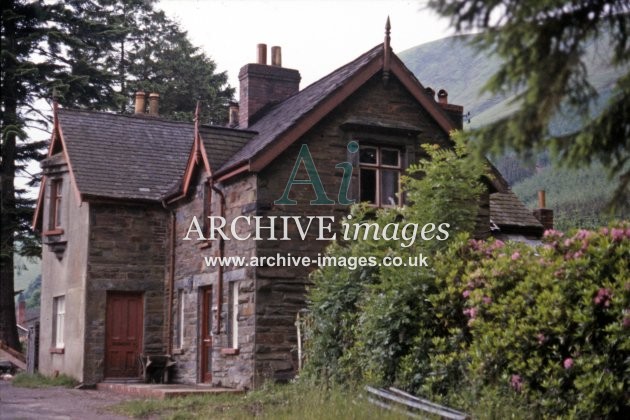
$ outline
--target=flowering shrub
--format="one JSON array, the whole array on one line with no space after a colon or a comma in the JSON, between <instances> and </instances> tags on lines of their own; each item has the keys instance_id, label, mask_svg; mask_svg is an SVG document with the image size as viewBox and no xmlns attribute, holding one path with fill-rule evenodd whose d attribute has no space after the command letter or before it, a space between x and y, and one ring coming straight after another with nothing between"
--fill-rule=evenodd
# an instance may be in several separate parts
<instances>
[{"instance_id":1,"label":"flowering shrub","mask_svg":"<svg viewBox=\"0 0 630 420\"><path fill-rule=\"evenodd\" d=\"M428 359L432 374L418 385L426 393L446 393L466 387L502 386L525 398L533 411L545 416L620 417L630 402L630 226L626 224L597 231L580 230L570 235L555 231L546 231L542 246L534 248L521 244L490 241L461 240L445 253L436 266L438 293L430 297L446 335L433 338L434 347ZM457 257L460 262L452 264Z\"/></svg>"}]
</instances>

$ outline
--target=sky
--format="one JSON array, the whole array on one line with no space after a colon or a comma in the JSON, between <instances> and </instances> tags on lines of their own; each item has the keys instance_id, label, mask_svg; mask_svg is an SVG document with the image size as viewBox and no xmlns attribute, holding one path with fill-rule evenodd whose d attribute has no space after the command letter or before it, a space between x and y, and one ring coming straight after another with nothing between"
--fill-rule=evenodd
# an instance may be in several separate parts
<instances>
[{"instance_id":1,"label":"sky","mask_svg":"<svg viewBox=\"0 0 630 420\"><path fill-rule=\"evenodd\" d=\"M396 53L420 44L452 35L452 30L448 29L448 21L440 18L424 6L425 0L271 0L162 0L156 5L185 29L194 45L198 46L216 62L218 71L227 71L230 85L238 89L238 72L243 65L256 61L256 45L264 42L268 47L268 61L272 46L282 46L282 66L299 70L302 76L301 89L345 64L383 41L385 22L389 15L391 23L391 46Z\"/></svg>"}]
</instances>

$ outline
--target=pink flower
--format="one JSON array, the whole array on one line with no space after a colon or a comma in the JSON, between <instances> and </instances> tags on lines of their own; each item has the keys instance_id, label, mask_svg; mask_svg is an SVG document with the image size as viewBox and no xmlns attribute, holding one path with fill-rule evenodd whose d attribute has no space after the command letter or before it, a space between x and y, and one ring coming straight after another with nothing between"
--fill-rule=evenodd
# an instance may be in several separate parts
<instances>
[{"instance_id":1,"label":"pink flower","mask_svg":"<svg viewBox=\"0 0 630 420\"><path fill-rule=\"evenodd\" d=\"M547 340L547 337L542 333L538 333L536 337L539 345L540 345L544 344Z\"/></svg>"},{"instance_id":2,"label":"pink flower","mask_svg":"<svg viewBox=\"0 0 630 420\"><path fill-rule=\"evenodd\" d=\"M582 240L587 238L590 236L590 232L589 231L584 229L580 229L576 234L575 237L580 240Z\"/></svg>"},{"instance_id":3,"label":"pink flower","mask_svg":"<svg viewBox=\"0 0 630 420\"><path fill-rule=\"evenodd\" d=\"M472 319L476 318L477 313L477 309L473 307L474 308L468 308L463 311L463 313Z\"/></svg>"},{"instance_id":4,"label":"pink flower","mask_svg":"<svg viewBox=\"0 0 630 420\"><path fill-rule=\"evenodd\" d=\"M630 327L630 316L628 317L624 317L622 324L623 328L625 329L629 329Z\"/></svg>"},{"instance_id":5,"label":"pink flower","mask_svg":"<svg viewBox=\"0 0 630 420\"><path fill-rule=\"evenodd\" d=\"M513 374L510 380L510 384L515 391L520 392L522 388L522 379L521 375Z\"/></svg>"},{"instance_id":6,"label":"pink flower","mask_svg":"<svg viewBox=\"0 0 630 420\"><path fill-rule=\"evenodd\" d=\"M611 231L611 236L614 242L619 242L624 239L625 234L624 229L620 229L614 228Z\"/></svg>"},{"instance_id":7,"label":"pink flower","mask_svg":"<svg viewBox=\"0 0 630 420\"><path fill-rule=\"evenodd\" d=\"M485 296L482 299L484 304L487 304L488 305L492 303L492 301L491 297Z\"/></svg>"},{"instance_id":8,"label":"pink flower","mask_svg":"<svg viewBox=\"0 0 630 420\"><path fill-rule=\"evenodd\" d=\"M514 262L515 261L520 258L520 253L517 251L516 251L512 254L511 258Z\"/></svg>"},{"instance_id":9,"label":"pink flower","mask_svg":"<svg viewBox=\"0 0 630 420\"><path fill-rule=\"evenodd\" d=\"M470 296L470 292L469 290L465 290L462 294L464 298L468 298Z\"/></svg>"},{"instance_id":10,"label":"pink flower","mask_svg":"<svg viewBox=\"0 0 630 420\"><path fill-rule=\"evenodd\" d=\"M572 368L574 363L573 359L569 357L570 358L566 358L563 362L563 365L565 369L570 369Z\"/></svg>"},{"instance_id":11,"label":"pink flower","mask_svg":"<svg viewBox=\"0 0 630 420\"><path fill-rule=\"evenodd\" d=\"M606 308L610 306L610 302L612 298L612 292L610 289L604 288L600 288L597 293L596 297L593 300L595 304L596 305L606 307Z\"/></svg>"},{"instance_id":12,"label":"pink flower","mask_svg":"<svg viewBox=\"0 0 630 420\"><path fill-rule=\"evenodd\" d=\"M583 252L581 251L579 251L573 254L573 259L578 259L583 256Z\"/></svg>"},{"instance_id":13,"label":"pink flower","mask_svg":"<svg viewBox=\"0 0 630 420\"><path fill-rule=\"evenodd\" d=\"M608 228L605 227L600 229L600 233L604 235L607 235L609 231Z\"/></svg>"}]
</instances>

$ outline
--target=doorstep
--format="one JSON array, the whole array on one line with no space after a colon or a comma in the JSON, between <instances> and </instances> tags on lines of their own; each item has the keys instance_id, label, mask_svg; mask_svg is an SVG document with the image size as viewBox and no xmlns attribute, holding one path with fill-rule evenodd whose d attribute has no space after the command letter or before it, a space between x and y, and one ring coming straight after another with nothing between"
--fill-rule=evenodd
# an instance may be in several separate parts
<instances>
[{"instance_id":1,"label":"doorstep","mask_svg":"<svg viewBox=\"0 0 630 420\"><path fill-rule=\"evenodd\" d=\"M192 395L211 394L230 393L237 394L244 392L236 389L228 388L215 387L208 385L163 384L126 383L121 383L103 382L97 384L97 390L107 391L132 396L147 398L164 399Z\"/></svg>"}]
</instances>

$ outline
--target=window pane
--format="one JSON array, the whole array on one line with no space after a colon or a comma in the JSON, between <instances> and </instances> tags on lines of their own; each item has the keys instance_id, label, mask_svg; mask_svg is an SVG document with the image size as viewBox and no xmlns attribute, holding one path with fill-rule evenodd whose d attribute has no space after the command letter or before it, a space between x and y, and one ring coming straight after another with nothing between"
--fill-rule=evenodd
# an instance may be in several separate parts
<instances>
[{"instance_id":1,"label":"window pane","mask_svg":"<svg viewBox=\"0 0 630 420\"><path fill-rule=\"evenodd\" d=\"M398 201L397 197L399 181L399 172L390 170L381 170L381 205L397 205Z\"/></svg>"},{"instance_id":2,"label":"window pane","mask_svg":"<svg viewBox=\"0 0 630 420\"><path fill-rule=\"evenodd\" d=\"M381 164L383 165L399 167L399 152L398 150L386 149L381 149Z\"/></svg>"},{"instance_id":3,"label":"window pane","mask_svg":"<svg viewBox=\"0 0 630 420\"><path fill-rule=\"evenodd\" d=\"M360 163L376 164L377 162L377 149L373 147L361 147L360 150Z\"/></svg>"},{"instance_id":4,"label":"window pane","mask_svg":"<svg viewBox=\"0 0 630 420\"><path fill-rule=\"evenodd\" d=\"M360 171L360 202L368 202L376 205L376 170L371 170L362 168Z\"/></svg>"}]
</instances>

